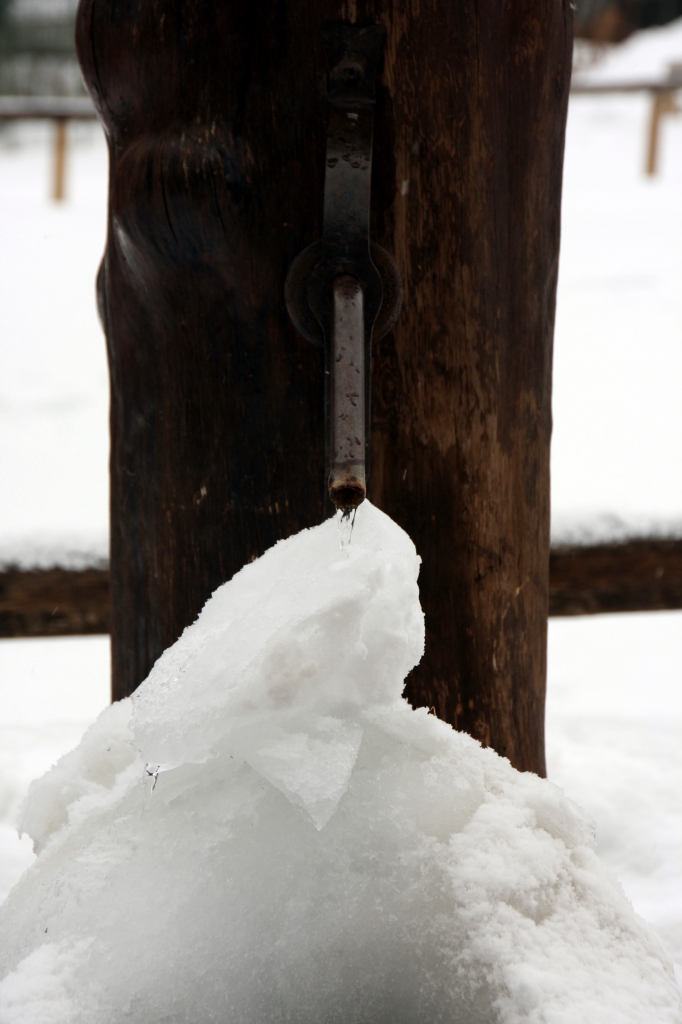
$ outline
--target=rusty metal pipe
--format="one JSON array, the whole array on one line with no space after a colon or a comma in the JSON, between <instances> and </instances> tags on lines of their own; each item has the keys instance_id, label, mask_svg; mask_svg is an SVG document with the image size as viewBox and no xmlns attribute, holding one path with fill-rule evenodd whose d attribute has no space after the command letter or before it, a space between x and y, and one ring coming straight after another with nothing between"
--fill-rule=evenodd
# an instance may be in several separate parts
<instances>
[{"instance_id":1,"label":"rusty metal pipe","mask_svg":"<svg viewBox=\"0 0 682 1024\"><path fill-rule=\"evenodd\" d=\"M363 289L359 281L350 275L340 275L333 280L333 312L330 375L331 434L330 438L331 460L329 483L329 495L338 509L356 509L366 497L366 478L365 455L366 450L365 371L365 326Z\"/></svg>"}]
</instances>

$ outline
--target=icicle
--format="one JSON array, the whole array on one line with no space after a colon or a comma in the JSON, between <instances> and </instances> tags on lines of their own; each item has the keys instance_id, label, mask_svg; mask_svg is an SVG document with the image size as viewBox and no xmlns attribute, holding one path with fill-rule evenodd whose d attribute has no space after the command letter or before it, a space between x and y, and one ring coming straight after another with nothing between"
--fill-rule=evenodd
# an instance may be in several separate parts
<instances>
[{"instance_id":1,"label":"icicle","mask_svg":"<svg viewBox=\"0 0 682 1024\"><path fill-rule=\"evenodd\" d=\"M342 551L348 548L351 542L352 534L357 508L345 508L337 510L337 515L338 531L340 548Z\"/></svg>"}]
</instances>

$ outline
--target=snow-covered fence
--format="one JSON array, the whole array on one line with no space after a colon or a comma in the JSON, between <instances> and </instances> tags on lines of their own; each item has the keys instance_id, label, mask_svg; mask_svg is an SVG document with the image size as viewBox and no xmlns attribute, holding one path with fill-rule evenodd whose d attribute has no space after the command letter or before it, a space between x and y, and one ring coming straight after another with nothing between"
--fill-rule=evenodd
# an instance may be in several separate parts
<instances>
[{"instance_id":1,"label":"snow-covered fence","mask_svg":"<svg viewBox=\"0 0 682 1024\"><path fill-rule=\"evenodd\" d=\"M682 539L638 538L619 543L581 544L561 544L553 547L550 556L550 616L567 616L606 613L682 609ZM30 569L8 566L0 569L0 637L108 634L110 626L108 567L100 565L76 569L59 567Z\"/></svg>"},{"instance_id":2,"label":"snow-covered fence","mask_svg":"<svg viewBox=\"0 0 682 1024\"><path fill-rule=\"evenodd\" d=\"M67 145L67 125L69 120L96 120L97 116L95 109L90 99L85 97L64 97L0 96L0 122L19 120L52 120L55 126L53 176L53 200L58 201L64 200Z\"/></svg>"},{"instance_id":3,"label":"snow-covered fence","mask_svg":"<svg viewBox=\"0 0 682 1024\"><path fill-rule=\"evenodd\" d=\"M655 175L658 167L658 153L661 117L666 114L674 114L678 112L676 102L677 91L682 87L682 64L670 65L668 77L664 80L654 81L607 82L589 83L573 82L571 89L572 95L599 95L619 93L649 92L652 99L651 113L648 132L646 170L647 175Z\"/></svg>"}]
</instances>

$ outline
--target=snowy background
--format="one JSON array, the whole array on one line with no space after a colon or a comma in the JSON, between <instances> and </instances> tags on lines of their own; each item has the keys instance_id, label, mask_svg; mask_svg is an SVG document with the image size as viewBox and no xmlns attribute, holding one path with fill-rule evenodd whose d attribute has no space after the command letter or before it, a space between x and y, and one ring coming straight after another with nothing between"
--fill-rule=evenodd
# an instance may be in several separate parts
<instances>
[{"instance_id":1,"label":"snowy background","mask_svg":"<svg viewBox=\"0 0 682 1024\"><path fill-rule=\"evenodd\" d=\"M554 533L565 536L585 528L601 534L682 521L682 141L682 116L663 121L659 175L648 179L643 174L650 99L635 95L573 98L569 114L555 364L553 468ZM23 124L0 129L0 218L4 228L0 250L0 560L44 561L54 552L105 555L107 523L107 378L105 352L94 303L94 276L104 245L107 164L105 144L97 126L71 126L66 203L50 203L52 127ZM615 870L637 911L656 928L677 960L682 962L682 612L551 620L547 729L549 776L597 820L599 852ZM108 700L108 639L95 637L0 641L0 899L32 858L29 841L16 838L12 824L27 783L73 745ZM612 52L588 76L611 80L665 75L669 63L682 62L682 22L643 33Z\"/></svg>"}]
</instances>

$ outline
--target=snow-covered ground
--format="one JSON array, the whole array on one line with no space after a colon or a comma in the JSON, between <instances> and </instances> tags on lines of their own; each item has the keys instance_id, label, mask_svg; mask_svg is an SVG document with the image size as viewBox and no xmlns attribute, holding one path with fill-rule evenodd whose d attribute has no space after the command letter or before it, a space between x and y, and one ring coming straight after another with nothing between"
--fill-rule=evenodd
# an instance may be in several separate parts
<instances>
[{"instance_id":1,"label":"snow-covered ground","mask_svg":"<svg viewBox=\"0 0 682 1024\"><path fill-rule=\"evenodd\" d=\"M682 611L550 620L547 719L548 776L589 812L597 826L597 851L613 869L638 912L654 926L676 960L682 965Z\"/></svg>"},{"instance_id":2,"label":"snow-covered ground","mask_svg":"<svg viewBox=\"0 0 682 1024\"><path fill-rule=\"evenodd\" d=\"M18 807L30 781L43 773L63 754L75 746L84 730L109 702L109 637L0 640L0 902L24 869L34 859L31 841L26 837L19 839L14 826Z\"/></svg>"},{"instance_id":3,"label":"snow-covered ground","mask_svg":"<svg viewBox=\"0 0 682 1024\"><path fill-rule=\"evenodd\" d=\"M555 533L564 534L580 523L602 525L615 515L630 524L682 520L682 248L682 117L663 121L660 174L650 180L643 175L649 100L644 96L574 98L569 113L555 365L553 495ZM96 126L72 127L67 203L57 207L49 201L51 129L37 125L0 130L0 521L0 557L18 554L27 562L52 550L103 553L106 547L107 485L107 387L105 353L94 305L94 276L103 247L107 163L104 143ZM549 775L596 819L599 852L617 873L636 909L656 928L677 960L682 962L682 612L551 621L547 732ZM0 642L0 899L32 857L29 844L15 837L10 827L27 784L73 744L108 699L108 642L104 637ZM638 35L613 53L594 76L618 78L664 74L669 63L682 60L682 24Z\"/></svg>"}]
</instances>

